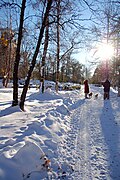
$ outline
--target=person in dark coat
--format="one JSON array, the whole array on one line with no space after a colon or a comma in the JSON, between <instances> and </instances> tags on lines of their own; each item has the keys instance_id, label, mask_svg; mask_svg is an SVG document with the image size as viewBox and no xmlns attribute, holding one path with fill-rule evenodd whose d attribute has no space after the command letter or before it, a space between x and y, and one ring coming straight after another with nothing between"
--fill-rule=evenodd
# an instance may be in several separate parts
<instances>
[{"instance_id":1,"label":"person in dark coat","mask_svg":"<svg viewBox=\"0 0 120 180\"><path fill-rule=\"evenodd\" d=\"M87 96L89 92L89 89L88 80L85 80L84 83L84 88L85 98L89 98Z\"/></svg>"},{"instance_id":2,"label":"person in dark coat","mask_svg":"<svg viewBox=\"0 0 120 180\"><path fill-rule=\"evenodd\" d=\"M104 100L107 99L109 99L110 85L110 83L108 79L105 79L107 80L103 83L104 91Z\"/></svg>"}]
</instances>

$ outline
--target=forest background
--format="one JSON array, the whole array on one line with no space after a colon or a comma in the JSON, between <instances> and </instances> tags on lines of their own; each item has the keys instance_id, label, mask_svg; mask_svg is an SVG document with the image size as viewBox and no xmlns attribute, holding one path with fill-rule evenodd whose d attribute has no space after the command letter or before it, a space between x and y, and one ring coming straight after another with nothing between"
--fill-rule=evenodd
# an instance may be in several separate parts
<instances>
[{"instance_id":1,"label":"forest background","mask_svg":"<svg viewBox=\"0 0 120 180\"><path fill-rule=\"evenodd\" d=\"M120 2L116 0L115 1L107 0L95 0L97 1L87 0L59 0L55 1L51 0L24 0L20 1L14 0L5 0L0 2L0 37L1 35L0 44L0 77L5 79L4 87L7 87L11 79L13 82L13 100L12 105L14 106L18 105L18 88L19 80L22 79L25 81L23 91L20 100L20 108L24 111L24 103L31 78L32 79L40 80L43 93L44 91L44 79L56 81L56 91L58 91L58 82L70 82L81 83L85 78L89 79L91 83L99 83L108 77L111 81L111 84L115 87L120 87L120 16L119 18L120 10Z\"/></svg>"}]
</instances>

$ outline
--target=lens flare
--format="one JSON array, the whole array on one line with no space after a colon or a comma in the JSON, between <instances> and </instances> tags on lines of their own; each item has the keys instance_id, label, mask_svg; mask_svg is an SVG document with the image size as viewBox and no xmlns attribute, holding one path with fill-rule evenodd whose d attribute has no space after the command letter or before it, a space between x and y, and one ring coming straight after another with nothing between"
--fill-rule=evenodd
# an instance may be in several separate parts
<instances>
[{"instance_id":1,"label":"lens flare","mask_svg":"<svg viewBox=\"0 0 120 180\"><path fill-rule=\"evenodd\" d=\"M114 54L114 50L113 46L109 44L101 43L102 44L98 44L95 49L96 49L94 53L94 57L97 58L101 59L102 60L110 59Z\"/></svg>"}]
</instances>

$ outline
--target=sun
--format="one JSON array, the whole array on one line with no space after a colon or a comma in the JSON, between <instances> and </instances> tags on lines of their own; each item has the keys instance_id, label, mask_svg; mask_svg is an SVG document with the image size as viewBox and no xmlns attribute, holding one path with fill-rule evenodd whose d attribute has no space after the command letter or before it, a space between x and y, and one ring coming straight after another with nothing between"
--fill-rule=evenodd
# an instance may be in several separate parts
<instances>
[{"instance_id":1,"label":"sun","mask_svg":"<svg viewBox=\"0 0 120 180\"><path fill-rule=\"evenodd\" d=\"M110 44L105 43L101 43L97 45L95 49L96 49L94 53L94 55L95 57L100 59L103 60L110 59L114 54L114 49L112 45Z\"/></svg>"}]
</instances>

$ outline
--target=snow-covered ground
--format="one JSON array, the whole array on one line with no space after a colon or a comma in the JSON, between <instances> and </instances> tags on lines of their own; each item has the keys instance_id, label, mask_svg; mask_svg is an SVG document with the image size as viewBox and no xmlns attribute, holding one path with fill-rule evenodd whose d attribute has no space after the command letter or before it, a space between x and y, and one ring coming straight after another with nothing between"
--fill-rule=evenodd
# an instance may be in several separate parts
<instances>
[{"instance_id":1,"label":"snow-covered ground","mask_svg":"<svg viewBox=\"0 0 120 180\"><path fill-rule=\"evenodd\" d=\"M12 88L0 88L0 180L43 180L50 179L54 180L58 179L83 180L120 180L120 98L118 97L116 92L111 89L110 96L110 100L103 100L103 88L91 85L90 88L93 93L92 99L85 99L84 96L83 89L74 91L60 91L57 93L49 89L48 88L44 94L39 93L35 88L28 90L27 97L25 104L26 111L24 112L20 111L19 107L11 107L12 97ZM98 92L98 100L94 96ZM20 92L23 89L19 89Z\"/></svg>"}]
</instances>

